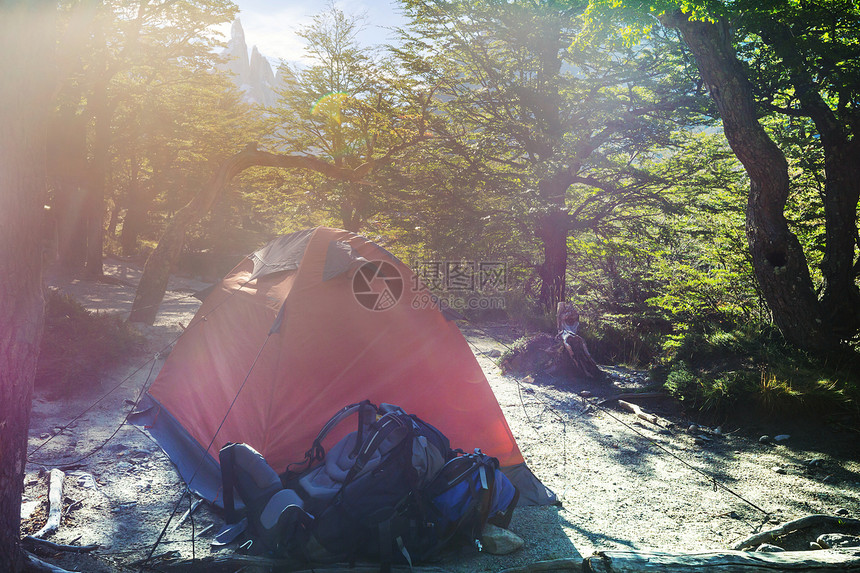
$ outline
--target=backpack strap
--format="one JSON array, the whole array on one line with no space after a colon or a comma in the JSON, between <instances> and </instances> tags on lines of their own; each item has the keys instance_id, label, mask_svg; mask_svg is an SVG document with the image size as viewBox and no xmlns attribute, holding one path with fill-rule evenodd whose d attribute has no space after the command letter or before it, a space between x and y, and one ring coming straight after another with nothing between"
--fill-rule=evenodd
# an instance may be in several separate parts
<instances>
[{"instance_id":1,"label":"backpack strap","mask_svg":"<svg viewBox=\"0 0 860 573\"><path fill-rule=\"evenodd\" d=\"M325 438L337 425L355 412L359 412L359 432L363 423L373 423L371 418L375 418L379 409L367 399L360 402L348 405L343 408L334 415L323 427L314 441L311 450L315 447L321 448L321 443Z\"/></svg>"},{"instance_id":2,"label":"backpack strap","mask_svg":"<svg viewBox=\"0 0 860 573\"><path fill-rule=\"evenodd\" d=\"M362 441L357 440L361 445L355 461L343 481L344 486L352 481L364 468L367 463L392 433L400 429L409 427L397 412L392 412L385 415L376 422L374 431Z\"/></svg>"},{"instance_id":3,"label":"backpack strap","mask_svg":"<svg viewBox=\"0 0 860 573\"><path fill-rule=\"evenodd\" d=\"M473 527L472 536L479 551L482 550L481 541L484 525L486 524L489 517L490 508L495 488L495 467L485 459L479 460L479 474L481 489L478 495L478 511L479 519Z\"/></svg>"},{"instance_id":4,"label":"backpack strap","mask_svg":"<svg viewBox=\"0 0 860 573\"><path fill-rule=\"evenodd\" d=\"M371 425L379 412L378 408L368 400L363 401L346 406L337 412L322 428L306 453L303 461L287 465L286 471L279 475L284 486L295 477L324 459L326 454L322 442L331 431L338 425L353 414L358 412L358 438L356 442L356 449L361 445L365 428ZM293 467L302 465L303 467Z\"/></svg>"},{"instance_id":5,"label":"backpack strap","mask_svg":"<svg viewBox=\"0 0 860 573\"><path fill-rule=\"evenodd\" d=\"M239 515L235 508L234 493L234 489L236 484L235 467L235 443L227 443L219 452L219 462L221 470L223 500L225 512L225 519L226 523L235 523L239 521Z\"/></svg>"}]
</instances>

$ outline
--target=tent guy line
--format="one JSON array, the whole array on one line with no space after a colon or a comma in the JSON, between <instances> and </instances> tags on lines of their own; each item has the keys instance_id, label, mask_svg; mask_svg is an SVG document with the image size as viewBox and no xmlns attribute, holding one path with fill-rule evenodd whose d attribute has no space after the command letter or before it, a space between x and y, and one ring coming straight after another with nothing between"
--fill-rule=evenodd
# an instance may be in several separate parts
<instances>
[{"instance_id":1,"label":"tent guy line","mask_svg":"<svg viewBox=\"0 0 860 573\"><path fill-rule=\"evenodd\" d=\"M245 387L259 359L276 330L272 329L260 347L245 377L212 437L206 449L207 451L214 443L226 420L236 403L242 391ZM140 566L137 573L142 573L143 569L151 560L158 546L166 533L173 518L176 514L182 501L187 494L191 494L190 487L186 486L182 494L169 515L165 524L153 545L147 557ZM186 484L191 484L199 471L205 462L205 457L201 457L198 462L190 478L186 480ZM195 545L192 540L192 547Z\"/></svg>"},{"instance_id":2,"label":"tent guy line","mask_svg":"<svg viewBox=\"0 0 860 573\"><path fill-rule=\"evenodd\" d=\"M767 522L767 518L771 516L774 512L767 511L719 481L716 477L712 476L697 468L653 439L622 420L615 415L602 404L588 402L583 396L575 396L585 406L593 406L624 427L643 438L660 451L672 457L685 466L704 477L709 484L713 484L714 490L719 488L727 492L764 514L765 520L762 525ZM535 395L535 401L543 403L546 409L550 410L563 425L564 439L563 443L566 451L566 425L561 413L551 403L541 401ZM507 349L512 350L510 346L478 325L462 317L468 324ZM522 393L524 387L521 380L515 377L508 377L518 385L520 401L527 420L532 427L537 432L526 409ZM480 352L476 345L469 341L476 354Z\"/></svg>"},{"instance_id":3,"label":"tent guy line","mask_svg":"<svg viewBox=\"0 0 860 573\"><path fill-rule=\"evenodd\" d=\"M112 387L95 401L57 430L43 442L28 453L27 462L46 467L57 467L57 464L49 464L47 460L40 461L32 460L31 457L64 431L71 425L121 387L150 364L150 373L144 381L133 407L120 424L115 432L89 453L74 462L64 462L63 467L80 462L94 454L106 445L128 421L128 417L135 411L146 390L156 363L178 340L187 330L196 327L198 322L190 325L164 345L148 359L144 361L134 370ZM244 288L248 284L247 280L232 292L236 292ZM211 314L221 306L217 305L208 313ZM205 322L207 316L203 316L200 323ZM228 298L221 303L226 303ZM187 296L196 296L192 294Z\"/></svg>"}]
</instances>

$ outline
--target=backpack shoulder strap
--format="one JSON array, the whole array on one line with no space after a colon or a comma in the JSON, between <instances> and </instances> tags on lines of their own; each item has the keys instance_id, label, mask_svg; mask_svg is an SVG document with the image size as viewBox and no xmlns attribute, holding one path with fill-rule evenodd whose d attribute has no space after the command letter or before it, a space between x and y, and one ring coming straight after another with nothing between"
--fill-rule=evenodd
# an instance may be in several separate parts
<instances>
[{"instance_id":1,"label":"backpack shoulder strap","mask_svg":"<svg viewBox=\"0 0 860 573\"><path fill-rule=\"evenodd\" d=\"M379 409L367 399L360 402L347 405L330 418L320 431L310 447L306 452L303 461L290 464L280 476L283 484L287 484L292 479L324 459L326 454L322 442L331 431L338 425L353 414L358 412L358 439L355 444L357 449L362 442L364 430L373 423L379 413Z\"/></svg>"},{"instance_id":2,"label":"backpack shoulder strap","mask_svg":"<svg viewBox=\"0 0 860 573\"><path fill-rule=\"evenodd\" d=\"M351 482L364 468L367 463L373 456L376 452L386 441L392 433L398 430L407 429L411 428L411 418L408 425L404 419L402 413L396 412L389 412L382 417L372 426L369 435L362 440L360 435L356 443L361 445L357 453L356 459L346 476L343 483L345 485ZM405 431L403 437L408 436Z\"/></svg>"},{"instance_id":3,"label":"backpack shoulder strap","mask_svg":"<svg viewBox=\"0 0 860 573\"><path fill-rule=\"evenodd\" d=\"M235 469L235 443L227 443L219 452L219 462L221 471L223 500L225 512L225 519L226 523L235 523L239 521L239 515L235 508L234 493L234 489L236 484Z\"/></svg>"},{"instance_id":4,"label":"backpack shoulder strap","mask_svg":"<svg viewBox=\"0 0 860 573\"><path fill-rule=\"evenodd\" d=\"M366 423L372 423L379 411L377 407L368 400L364 400L360 402L348 405L343 408L334 415L321 429L313 443L314 446L320 445L327 435L339 424L354 413L359 412L359 428Z\"/></svg>"}]
</instances>

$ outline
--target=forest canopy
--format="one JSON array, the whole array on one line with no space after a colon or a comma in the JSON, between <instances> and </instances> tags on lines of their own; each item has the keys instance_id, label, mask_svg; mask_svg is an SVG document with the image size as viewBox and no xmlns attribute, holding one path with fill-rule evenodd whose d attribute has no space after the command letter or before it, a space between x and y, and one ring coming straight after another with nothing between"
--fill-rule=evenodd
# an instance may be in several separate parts
<instances>
[{"instance_id":1,"label":"forest canopy","mask_svg":"<svg viewBox=\"0 0 860 573\"><path fill-rule=\"evenodd\" d=\"M505 267L504 309L467 314L468 320L514 320L537 330L552 324L556 303L569 300L580 310L587 340L598 361L651 367L658 382L701 406L719 408L738 398L783 396L790 403L827 397L844 405L856 404L858 335L860 331L860 242L857 225L860 190L860 146L854 133L860 125L860 8L850 0L791 1L643 0L401 0L406 22L390 46L363 46L357 34L367 23L331 4L298 33L306 48L305 65L280 64L268 102L253 98L239 87L217 27L235 19L238 7L226 0L184 0L177 2L60 2L58 31L64 74L53 104L49 135L50 225L63 271L99 277L105 255L146 259L149 282L138 290L141 308L157 307L169 270L215 279L242 256L277 234L325 224L367 235L418 268L498 262Z\"/></svg>"}]
</instances>

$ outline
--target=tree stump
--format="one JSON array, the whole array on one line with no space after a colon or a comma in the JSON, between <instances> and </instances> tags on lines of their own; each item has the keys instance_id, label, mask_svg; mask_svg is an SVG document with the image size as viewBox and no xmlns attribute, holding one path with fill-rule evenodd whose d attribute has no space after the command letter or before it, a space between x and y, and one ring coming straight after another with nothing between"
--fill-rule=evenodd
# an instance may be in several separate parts
<instances>
[{"instance_id":1,"label":"tree stump","mask_svg":"<svg viewBox=\"0 0 860 573\"><path fill-rule=\"evenodd\" d=\"M571 303L559 303L557 314L558 334L554 337L548 334L541 333L519 343L505 354L500 363L502 371L523 374L537 374L545 372L566 377L599 379L604 375L590 354L584 339L577 332L579 325L579 314Z\"/></svg>"}]
</instances>

